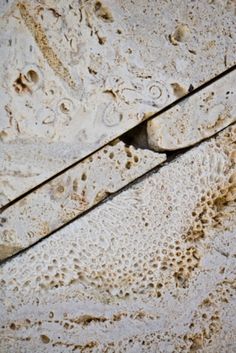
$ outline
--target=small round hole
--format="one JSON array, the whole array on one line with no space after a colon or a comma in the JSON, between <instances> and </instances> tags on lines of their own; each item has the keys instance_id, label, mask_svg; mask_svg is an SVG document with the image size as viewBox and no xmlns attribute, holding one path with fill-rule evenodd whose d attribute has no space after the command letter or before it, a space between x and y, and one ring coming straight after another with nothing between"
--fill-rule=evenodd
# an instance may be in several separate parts
<instances>
[{"instance_id":1,"label":"small round hole","mask_svg":"<svg viewBox=\"0 0 236 353\"><path fill-rule=\"evenodd\" d=\"M60 104L60 108L61 112L62 112L66 114L69 112L69 108L64 102Z\"/></svg>"},{"instance_id":2,"label":"small round hole","mask_svg":"<svg viewBox=\"0 0 236 353\"><path fill-rule=\"evenodd\" d=\"M130 169L131 167L131 162L129 160L126 164L126 169Z\"/></svg>"},{"instance_id":3,"label":"small round hole","mask_svg":"<svg viewBox=\"0 0 236 353\"><path fill-rule=\"evenodd\" d=\"M81 177L81 180L85 181L87 178L87 176L84 172Z\"/></svg>"},{"instance_id":4,"label":"small round hole","mask_svg":"<svg viewBox=\"0 0 236 353\"><path fill-rule=\"evenodd\" d=\"M36 84L39 80L39 76L36 71L32 70L29 70L26 75L27 79L32 82Z\"/></svg>"},{"instance_id":5,"label":"small round hole","mask_svg":"<svg viewBox=\"0 0 236 353\"><path fill-rule=\"evenodd\" d=\"M68 114L72 112L73 110L73 102L69 99L65 98L61 100L58 107L59 107L60 112L62 112L64 114Z\"/></svg>"}]
</instances>

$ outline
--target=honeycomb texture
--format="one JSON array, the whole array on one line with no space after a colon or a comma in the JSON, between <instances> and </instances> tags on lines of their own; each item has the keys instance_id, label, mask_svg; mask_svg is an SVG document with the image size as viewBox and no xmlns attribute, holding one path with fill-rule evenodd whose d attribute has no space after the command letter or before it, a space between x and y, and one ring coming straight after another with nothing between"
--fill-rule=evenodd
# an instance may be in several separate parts
<instances>
[{"instance_id":1,"label":"honeycomb texture","mask_svg":"<svg viewBox=\"0 0 236 353\"><path fill-rule=\"evenodd\" d=\"M75 352L134 353L138 352L183 353L195 352L208 353L234 353L236 348L235 297L236 282L235 223L235 152L236 126L231 126L212 138L187 152L92 211L10 261L1 265L0 274L1 281L0 304L1 317L0 336L0 352L50 352L54 353Z\"/></svg>"},{"instance_id":2,"label":"honeycomb texture","mask_svg":"<svg viewBox=\"0 0 236 353\"><path fill-rule=\"evenodd\" d=\"M40 187L19 200L1 213L0 224L0 261L8 257L29 246L57 229L64 224L70 221L92 207L137 178L165 161L166 157L164 153L158 153L145 149L134 148L133 146L128 146L117 138L113 143L102 148L68 170Z\"/></svg>"},{"instance_id":3,"label":"honeycomb texture","mask_svg":"<svg viewBox=\"0 0 236 353\"><path fill-rule=\"evenodd\" d=\"M155 0L104 0L100 1L92 0L21 0L0 0L0 147L0 206L4 205L80 159L91 153L185 94L235 64L236 41L234 1L206 1L158 0L158 6Z\"/></svg>"}]
</instances>

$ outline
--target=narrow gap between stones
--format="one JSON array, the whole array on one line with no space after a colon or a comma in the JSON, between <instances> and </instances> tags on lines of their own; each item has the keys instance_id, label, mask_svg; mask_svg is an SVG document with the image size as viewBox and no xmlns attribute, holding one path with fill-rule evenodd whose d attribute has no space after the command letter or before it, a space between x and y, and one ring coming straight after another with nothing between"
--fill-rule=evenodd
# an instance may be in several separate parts
<instances>
[{"instance_id":1,"label":"narrow gap between stones","mask_svg":"<svg viewBox=\"0 0 236 353\"><path fill-rule=\"evenodd\" d=\"M136 148L150 149L147 144L147 138L145 141L145 135L140 137L140 139L135 139L131 136L134 135L134 131L139 132L143 129L148 121L170 109L184 100L200 91L230 73L236 69L236 64L208 81L194 89L189 91L186 95L176 100L159 111L147 118L145 120L134 127L128 130L124 133L118 136L108 143L98 148L89 154L65 168L51 177L45 180L39 184L32 188L27 191L0 208L0 214L5 210L29 194L34 191L41 187L52 180L61 175L95 153L100 150L107 145L111 144L112 142L118 138L122 141L128 145L132 144ZM168 155L173 153L171 152L167 152Z\"/></svg>"},{"instance_id":2,"label":"narrow gap between stones","mask_svg":"<svg viewBox=\"0 0 236 353\"><path fill-rule=\"evenodd\" d=\"M202 143L216 137L220 133L230 126L232 126L236 123L232 121L232 123L225 127L220 130L213 135L191 146L177 150L173 151L169 151L166 153L167 159L163 164L157 166L145 173L141 175L121 188L119 190L108 196L97 204L75 217L61 226L57 228L48 234L44 237L13 255L1 261L0 262L0 266L5 263L11 260L21 254L27 251L34 246L35 246L45 240L58 231L63 229L69 225L73 222L84 216L93 210L97 207L101 207L102 204L111 200L122 192L126 190L137 183L141 182L145 178L157 172L162 168L168 164L173 162L179 158L184 154L190 150L198 146Z\"/></svg>"}]
</instances>

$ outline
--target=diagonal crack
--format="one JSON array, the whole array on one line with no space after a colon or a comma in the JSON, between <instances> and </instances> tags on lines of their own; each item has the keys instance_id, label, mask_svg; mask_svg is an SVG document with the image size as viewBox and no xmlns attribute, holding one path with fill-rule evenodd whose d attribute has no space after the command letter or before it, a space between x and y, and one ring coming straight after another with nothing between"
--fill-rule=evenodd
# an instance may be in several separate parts
<instances>
[{"instance_id":1,"label":"diagonal crack","mask_svg":"<svg viewBox=\"0 0 236 353\"><path fill-rule=\"evenodd\" d=\"M131 140L130 142L130 137L136 129L140 129L144 128L147 122L148 121L158 116L172 108L184 100L190 97L219 80L228 74L236 69L236 64L230 68L224 71L220 74L209 80L203 84L187 93L187 94L176 100L159 111L145 119L144 121L132 128L127 131L105 145L100 147L76 162L65 168L51 177L45 180L41 183L30 189L29 190L0 208L0 214L8 208L29 194L35 191L41 187L64 173L70 169L74 167L89 157L111 143L118 138L126 143L131 144L134 142L134 147L136 143L138 148L147 148L146 141L145 143L145 138L140 142L137 143Z\"/></svg>"},{"instance_id":2,"label":"diagonal crack","mask_svg":"<svg viewBox=\"0 0 236 353\"><path fill-rule=\"evenodd\" d=\"M104 199L95 205L86 210L62 225L58 227L52 231L42 238L36 241L32 244L5 259L0 261L0 265L5 263L9 261L22 253L23 253L39 243L45 240L52 235L58 231L63 229L70 224L75 221L82 217L83 217L97 207L111 200L122 192L134 185L141 182L145 178L157 172L162 168L168 164L173 162L180 158L182 155L206 141L210 140L214 138L223 131L227 128L236 124L235 121L227 126L218 131L213 135L204 139L201 141L189 147L184 148L176 151L167 152L167 158L165 162L157 166L145 173L141 175L134 180L128 183L117 191L108 196Z\"/></svg>"}]
</instances>

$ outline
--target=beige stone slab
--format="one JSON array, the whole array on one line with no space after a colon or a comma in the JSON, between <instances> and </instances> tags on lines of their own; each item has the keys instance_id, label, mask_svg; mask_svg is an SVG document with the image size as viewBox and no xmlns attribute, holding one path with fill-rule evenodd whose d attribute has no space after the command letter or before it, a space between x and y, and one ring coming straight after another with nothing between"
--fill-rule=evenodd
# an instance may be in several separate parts
<instances>
[{"instance_id":1,"label":"beige stone slab","mask_svg":"<svg viewBox=\"0 0 236 353\"><path fill-rule=\"evenodd\" d=\"M3 205L106 143L137 124L187 92L192 86L196 87L235 64L235 3L230 1L157 1L133 1L129 0L83 1L72 0L68 2L63 0L17 1L1 1L0 36L0 97L1 101L0 114L0 204Z\"/></svg>"},{"instance_id":2,"label":"beige stone slab","mask_svg":"<svg viewBox=\"0 0 236 353\"><path fill-rule=\"evenodd\" d=\"M3 211L0 215L0 260L8 257L29 246L71 220L89 209L143 174L165 161L166 155L147 150L136 149L132 146L128 147L122 142L117 140L110 145L106 146L66 172L27 195Z\"/></svg>"},{"instance_id":3,"label":"beige stone slab","mask_svg":"<svg viewBox=\"0 0 236 353\"><path fill-rule=\"evenodd\" d=\"M0 308L1 314L0 337L0 350L4 352L45 353L89 352L130 353L187 353L191 352L210 353L234 353L236 328L235 283L236 266L235 247L235 171L235 155L236 129L235 125L210 140L201 144L115 197L28 250L0 266Z\"/></svg>"},{"instance_id":4,"label":"beige stone slab","mask_svg":"<svg viewBox=\"0 0 236 353\"><path fill-rule=\"evenodd\" d=\"M208 137L213 135L230 124L236 121L236 70L235 70L215 82L192 96L182 101L167 111L157 117L152 119L147 122L147 132L149 147L157 151L166 150L175 150L193 145Z\"/></svg>"}]
</instances>

